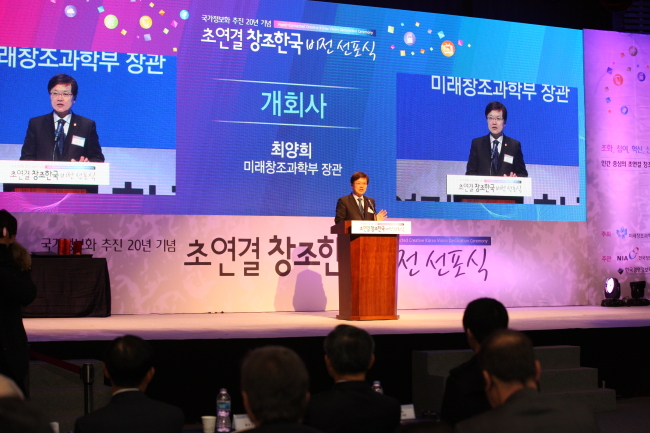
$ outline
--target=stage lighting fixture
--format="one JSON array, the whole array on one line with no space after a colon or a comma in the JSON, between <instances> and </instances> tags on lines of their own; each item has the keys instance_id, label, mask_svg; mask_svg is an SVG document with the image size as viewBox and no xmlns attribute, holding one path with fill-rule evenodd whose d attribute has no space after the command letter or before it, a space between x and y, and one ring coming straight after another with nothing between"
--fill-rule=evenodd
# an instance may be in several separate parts
<instances>
[{"instance_id":1,"label":"stage lighting fixture","mask_svg":"<svg viewBox=\"0 0 650 433\"><path fill-rule=\"evenodd\" d=\"M646 285L646 281L639 281L635 282L630 282L631 294L632 298L635 299L643 298L644 296L644 292Z\"/></svg>"},{"instance_id":2,"label":"stage lighting fixture","mask_svg":"<svg viewBox=\"0 0 650 433\"><path fill-rule=\"evenodd\" d=\"M606 299L620 299L620 285L619 281L615 278L610 277L606 279L605 284L604 291Z\"/></svg>"}]
</instances>

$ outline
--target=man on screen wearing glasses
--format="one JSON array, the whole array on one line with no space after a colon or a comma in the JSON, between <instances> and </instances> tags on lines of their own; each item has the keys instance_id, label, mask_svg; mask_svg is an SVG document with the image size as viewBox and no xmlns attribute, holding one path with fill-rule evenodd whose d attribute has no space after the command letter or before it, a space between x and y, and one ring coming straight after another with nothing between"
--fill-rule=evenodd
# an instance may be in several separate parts
<instances>
[{"instance_id":1,"label":"man on screen wearing glasses","mask_svg":"<svg viewBox=\"0 0 650 433\"><path fill-rule=\"evenodd\" d=\"M507 119L507 110L504 104L494 100L488 104L485 111L489 132L487 136L472 139L471 147L465 175L527 177L528 173L526 169L520 142L503 134Z\"/></svg>"},{"instance_id":2,"label":"man on screen wearing glasses","mask_svg":"<svg viewBox=\"0 0 650 433\"><path fill-rule=\"evenodd\" d=\"M77 81L72 77L64 74L59 74L54 76L49 80L48 89L53 112L48 114L30 119L21 154L20 160L55 161L90 162L104 162L104 159L94 121L76 114L71 111L72 106L76 100L78 89Z\"/></svg>"}]
</instances>

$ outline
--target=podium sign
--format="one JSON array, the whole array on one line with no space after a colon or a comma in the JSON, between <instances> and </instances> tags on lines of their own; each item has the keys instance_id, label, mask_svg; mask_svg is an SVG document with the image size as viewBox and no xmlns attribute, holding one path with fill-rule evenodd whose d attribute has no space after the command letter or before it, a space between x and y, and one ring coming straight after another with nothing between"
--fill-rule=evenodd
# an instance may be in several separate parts
<instances>
[{"instance_id":1,"label":"podium sign","mask_svg":"<svg viewBox=\"0 0 650 433\"><path fill-rule=\"evenodd\" d=\"M384 221L380 222L376 221L351 221L350 234L411 234L411 221Z\"/></svg>"},{"instance_id":2,"label":"podium sign","mask_svg":"<svg viewBox=\"0 0 650 433\"><path fill-rule=\"evenodd\" d=\"M52 185L109 185L109 163L105 163L50 161L9 161L5 160L0 162L0 183L25 184Z\"/></svg>"},{"instance_id":3,"label":"podium sign","mask_svg":"<svg viewBox=\"0 0 650 433\"><path fill-rule=\"evenodd\" d=\"M397 261L399 242L399 234L411 234L411 221L344 221L332 227L331 234L337 234L337 255L339 275L339 313L336 319L349 320L394 320L400 318L397 314Z\"/></svg>"},{"instance_id":4,"label":"podium sign","mask_svg":"<svg viewBox=\"0 0 650 433\"><path fill-rule=\"evenodd\" d=\"M527 177L514 177L482 176L447 175L447 195L466 195L492 197L528 197L532 196L532 179Z\"/></svg>"}]
</instances>

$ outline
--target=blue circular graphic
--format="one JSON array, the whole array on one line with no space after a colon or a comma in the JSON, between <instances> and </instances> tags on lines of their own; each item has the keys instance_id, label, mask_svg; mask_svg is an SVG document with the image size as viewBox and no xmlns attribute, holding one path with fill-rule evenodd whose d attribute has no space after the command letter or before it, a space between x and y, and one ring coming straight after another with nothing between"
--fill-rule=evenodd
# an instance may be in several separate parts
<instances>
[{"instance_id":1,"label":"blue circular graphic","mask_svg":"<svg viewBox=\"0 0 650 433\"><path fill-rule=\"evenodd\" d=\"M642 82L646 79L646 76L644 72L639 72L637 75L638 80Z\"/></svg>"},{"instance_id":2,"label":"blue circular graphic","mask_svg":"<svg viewBox=\"0 0 650 433\"><path fill-rule=\"evenodd\" d=\"M181 10L179 14L181 19L186 20L189 18L189 12L186 10Z\"/></svg>"},{"instance_id":3,"label":"blue circular graphic","mask_svg":"<svg viewBox=\"0 0 650 433\"><path fill-rule=\"evenodd\" d=\"M628 110L629 111L627 106L622 106L620 110L623 115L624 115L628 114Z\"/></svg>"}]
</instances>

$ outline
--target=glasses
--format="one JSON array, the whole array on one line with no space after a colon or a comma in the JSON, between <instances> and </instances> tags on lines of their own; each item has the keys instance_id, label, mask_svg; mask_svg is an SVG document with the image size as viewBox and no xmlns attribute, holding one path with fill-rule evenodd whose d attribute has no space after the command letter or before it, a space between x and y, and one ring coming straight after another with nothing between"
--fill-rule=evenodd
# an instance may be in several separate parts
<instances>
[{"instance_id":1,"label":"glasses","mask_svg":"<svg viewBox=\"0 0 650 433\"><path fill-rule=\"evenodd\" d=\"M490 116L488 117L487 118L488 122L499 122L503 121L503 117L494 117Z\"/></svg>"},{"instance_id":2,"label":"glasses","mask_svg":"<svg viewBox=\"0 0 650 433\"><path fill-rule=\"evenodd\" d=\"M73 96L71 93L67 93L51 92L50 95L52 99L57 99L60 97L62 97L64 99L68 99L72 97Z\"/></svg>"}]
</instances>

